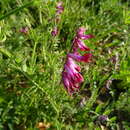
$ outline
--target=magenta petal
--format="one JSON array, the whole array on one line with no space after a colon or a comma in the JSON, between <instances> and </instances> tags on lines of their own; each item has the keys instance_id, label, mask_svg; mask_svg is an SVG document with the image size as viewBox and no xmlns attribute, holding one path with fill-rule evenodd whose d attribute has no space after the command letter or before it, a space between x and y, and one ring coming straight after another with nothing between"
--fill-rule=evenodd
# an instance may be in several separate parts
<instances>
[{"instance_id":1,"label":"magenta petal","mask_svg":"<svg viewBox=\"0 0 130 130\"><path fill-rule=\"evenodd\" d=\"M85 33L84 32L87 30L83 27L80 27L77 31L77 35L81 35Z\"/></svg>"},{"instance_id":2,"label":"magenta petal","mask_svg":"<svg viewBox=\"0 0 130 130\"><path fill-rule=\"evenodd\" d=\"M83 41L82 41L76 37L73 42L74 44L73 50L76 50L77 46L80 50L85 51L90 51L90 48L89 48L85 45Z\"/></svg>"},{"instance_id":3,"label":"magenta petal","mask_svg":"<svg viewBox=\"0 0 130 130\"><path fill-rule=\"evenodd\" d=\"M62 10L58 10L57 9L56 14L60 14L64 11Z\"/></svg>"},{"instance_id":4,"label":"magenta petal","mask_svg":"<svg viewBox=\"0 0 130 130\"><path fill-rule=\"evenodd\" d=\"M78 90L79 88L79 84L84 81L83 77L82 76L79 72L80 71L80 67L79 66L75 64L74 60L70 57L67 56L67 60L65 66L64 64L64 69L62 73L62 80L65 87L70 95L74 92Z\"/></svg>"},{"instance_id":5,"label":"magenta petal","mask_svg":"<svg viewBox=\"0 0 130 130\"><path fill-rule=\"evenodd\" d=\"M68 58L66 64L67 65L68 65L71 70L75 70L74 69L79 72L81 71L80 66L79 66L76 64L75 63L73 59L69 57Z\"/></svg>"},{"instance_id":6,"label":"magenta petal","mask_svg":"<svg viewBox=\"0 0 130 130\"><path fill-rule=\"evenodd\" d=\"M91 60L92 54L91 53L88 53L84 54L83 58L84 62L90 62Z\"/></svg>"},{"instance_id":7,"label":"magenta petal","mask_svg":"<svg viewBox=\"0 0 130 130\"><path fill-rule=\"evenodd\" d=\"M84 55L83 56L71 53L70 53L67 55L77 61L82 62L90 62L90 60L92 56L92 54L91 53L87 53Z\"/></svg>"},{"instance_id":8,"label":"magenta petal","mask_svg":"<svg viewBox=\"0 0 130 130\"><path fill-rule=\"evenodd\" d=\"M73 85L73 81L72 83L68 76L67 72L62 72L62 80L65 87L65 88L69 88Z\"/></svg>"},{"instance_id":9,"label":"magenta petal","mask_svg":"<svg viewBox=\"0 0 130 130\"><path fill-rule=\"evenodd\" d=\"M75 83L80 83L84 81L84 80L81 74L80 73L76 73L78 74L75 74Z\"/></svg>"},{"instance_id":10,"label":"magenta petal","mask_svg":"<svg viewBox=\"0 0 130 130\"><path fill-rule=\"evenodd\" d=\"M74 82L74 81L69 78L67 72L62 72L62 80L65 87L70 95L72 95L73 92L79 89L79 84Z\"/></svg>"},{"instance_id":11,"label":"magenta petal","mask_svg":"<svg viewBox=\"0 0 130 130\"><path fill-rule=\"evenodd\" d=\"M19 30L21 33L27 34L29 30L29 28L28 27L24 27Z\"/></svg>"},{"instance_id":12,"label":"magenta petal","mask_svg":"<svg viewBox=\"0 0 130 130\"><path fill-rule=\"evenodd\" d=\"M82 27L78 29L77 32L77 37L80 39L84 40L95 37L92 35L86 35L84 34L86 30L84 27Z\"/></svg>"},{"instance_id":13,"label":"magenta petal","mask_svg":"<svg viewBox=\"0 0 130 130\"><path fill-rule=\"evenodd\" d=\"M57 27L54 27L51 33L52 36L54 36L58 35L58 31Z\"/></svg>"},{"instance_id":14,"label":"magenta petal","mask_svg":"<svg viewBox=\"0 0 130 130\"><path fill-rule=\"evenodd\" d=\"M62 79L65 87L69 87L70 85L69 80L65 71L64 73L63 71L62 75Z\"/></svg>"},{"instance_id":15,"label":"magenta petal","mask_svg":"<svg viewBox=\"0 0 130 130\"><path fill-rule=\"evenodd\" d=\"M83 40L85 40L95 37L92 35L87 35L81 34L83 35L78 35L79 38Z\"/></svg>"},{"instance_id":16,"label":"magenta petal","mask_svg":"<svg viewBox=\"0 0 130 130\"><path fill-rule=\"evenodd\" d=\"M83 79L81 75L76 69L71 67L72 66L65 65L65 69L68 75L68 79L69 77L72 81L73 80L74 83L77 83L81 81L81 83Z\"/></svg>"}]
</instances>

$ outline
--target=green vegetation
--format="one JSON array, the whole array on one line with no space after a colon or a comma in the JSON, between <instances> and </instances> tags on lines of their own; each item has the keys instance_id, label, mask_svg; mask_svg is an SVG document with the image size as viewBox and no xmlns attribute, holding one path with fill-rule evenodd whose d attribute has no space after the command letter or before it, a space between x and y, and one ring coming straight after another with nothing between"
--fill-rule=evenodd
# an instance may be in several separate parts
<instances>
[{"instance_id":1,"label":"green vegetation","mask_svg":"<svg viewBox=\"0 0 130 130\"><path fill-rule=\"evenodd\" d=\"M40 121L47 129L54 130L130 130L130 50L130 35L129 31L130 19L130 5L128 1L118 0L63 0L64 11L61 15L60 21L57 25L60 33L55 37L51 35L51 31L56 25L55 19L56 11L56 0L35 0L31 1L23 0L1 0L0 3L0 130L42 130L39 125ZM80 27L86 27L87 29L86 34L93 34L95 37L84 42L92 49L92 62L86 64L82 64L82 73L85 80L79 91L72 96L69 96L61 82L61 75L66 55L70 49L76 30ZM27 33L22 32L19 30L25 27L28 28Z\"/></svg>"}]
</instances>

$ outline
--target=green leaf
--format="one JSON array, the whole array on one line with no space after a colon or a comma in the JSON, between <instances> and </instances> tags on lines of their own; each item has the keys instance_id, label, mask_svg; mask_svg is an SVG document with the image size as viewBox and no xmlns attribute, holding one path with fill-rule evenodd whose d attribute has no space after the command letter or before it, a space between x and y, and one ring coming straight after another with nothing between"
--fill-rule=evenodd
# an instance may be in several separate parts
<instances>
[{"instance_id":1,"label":"green leaf","mask_svg":"<svg viewBox=\"0 0 130 130\"><path fill-rule=\"evenodd\" d=\"M113 116L115 117L110 118L109 120L112 122L116 121L117 117Z\"/></svg>"},{"instance_id":2,"label":"green leaf","mask_svg":"<svg viewBox=\"0 0 130 130\"><path fill-rule=\"evenodd\" d=\"M99 104L96 108L95 112L98 113L102 110L103 104Z\"/></svg>"},{"instance_id":3,"label":"green leaf","mask_svg":"<svg viewBox=\"0 0 130 130\"><path fill-rule=\"evenodd\" d=\"M0 52L4 55L10 58L12 57L12 55L9 51L4 48L0 48Z\"/></svg>"}]
</instances>

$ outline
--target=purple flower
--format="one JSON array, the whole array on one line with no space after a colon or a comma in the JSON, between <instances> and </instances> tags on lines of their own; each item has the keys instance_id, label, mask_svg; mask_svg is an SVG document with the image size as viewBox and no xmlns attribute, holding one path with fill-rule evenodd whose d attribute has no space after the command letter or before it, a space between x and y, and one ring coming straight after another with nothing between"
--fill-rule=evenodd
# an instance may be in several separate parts
<instances>
[{"instance_id":1,"label":"purple flower","mask_svg":"<svg viewBox=\"0 0 130 130\"><path fill-rule=\"evenodd\" d=\"M86 30L84 27L80 27L77 31L76 35L73 41L73 51L76 52L78 51L78 47L81 51L90 51L90 48L86 46L84 42L82 41L93 37L93 35L86 35L84 34Z\"/></svg>"},{"instance_id":2,"label":"purple flower","mask_svg":"<svg viewBox=\"0 0 130 130\"><path fill-rule=\"evenodd\" d=\"M82 51L90 51L90 48L85 45L84 42L77 37L75 37L73 41L74 47L73 45L73 49L75 52L78 48Z\"/></svg>"},{"instance_id":3,"label":"purple flower","mask_svg":"<svg viewBox=\"0 0 130 130\"><path fill-rule=\"evenodd\" d=\"M56 14L60 14L64 11L63 2L61 1L57 3L56 7L57 11L56 9Z\"/></svg>"},{"instance_id":4,"label":"purple flower","mask_svg":"<svg viewBox=\"0 0 130 130\"><path fill-rule=\"evenodd\" d=\"M77 53L78 54L74 53L70 53L67 55L77 61L82 62L90 62L91 60L92 54L90 53L86 53L82 56Z\"/></svg>"},{"instance_id":5,"label":"purple flower","mask_svg":"<svg viewBox=\"0 0 130 130\"><path fill-rule=\"evenodd\" d=\"M58 30L57 27L54 27L51 33L52 36L56 36L58 34Z\"/></svg>"},{"instance_id":6,"label":"purple flower","mask_svg":"<svg viewBox=\"0 0 130 130\"><path fill-rule=\"evenodd\" d=\"M63 3L62 1L61 1L57 3L56 8L56 15L55 19L54 19L56 24L58 24L59 23L61 18L60 15L64 10ZM59 32L57 27L54 27L51 33L52 36L56 36L58 33Z\"/></svg>"},{"instance_id":7,"label":"purple flower","mask_svg":"<svg viewBox=\"0 0 130 130\"><path fill-rule=\"evenodd\" d=\"M65 65L65 69L67 73L69 78L75 83L79 83L83 81L83 77L82 76L74 67L72 68L71 66Z\"/></svg>"},{"instance_id":8,"label":"purple flower","mask_svg":"<svg viewBox=\"0 0 130 130\"><path fill-rule=\"evenodd\" d=\"M73 93L79 89L79 84L75 84L73 81L73 80L70 79L70 76L69 78L67 72L62 72L62 80L64 85L67 90L67 91L71 96L72 94Z\"/></svg>"},{"instance_id":9,"label":"purple flower","mask_svg":"<svg viewBox=\"0 0 130 130\"><path fill-rule=\"evenodd\" d=\"M79 84L84 81L83 77L82 76L79 72L80 72L80 67L77 65L75 63L73 59L69 57L67 57L66 63L65 63L63 72L62 73L62 80L65 87L70 95L75 91L77 91L79 88Z\"/></svg>"},{"instance_id":10,"label":"purple flower","mask_svg":"<svg viewBox=\"0 0 130 130\"><path fill-rule=\"evenodd\" d=\"M82 56L77 55L77 54L70 53L67 55L67 59L65 64L64 67L62 74L62 80L65 87L70 95L72 95L72 93L80 89L79 88L80 82L81 84L84 80L83 76L79 73L81 69L80 68L74 61L74 60L88 62L89 60L89 56L90 58L89 54Z\"/></svg>"},{"instance_id":11,"label":"purple flower","mask_svg":"<svg viewBox=\"0 0 130 130\"><path fill-rule=\"evenodd\" d=\"M73 59L69 57L68 58L66 64L68 66L72 69L74 69L78 71L79 73L81 70L79 65L78 67L77 63L76 65Z\"/></svg>"},{"instance_id":12,"label":"purple flower","mask_svg":"<svg viewBox=\"0 0 130 130\"><path fill-rule=\"evenodd\" d=\"M85 40L89 36L91 35L86 35L84 34L85 30L85 28L79 28L77 31L77 33L73 41L72 49L73 51L72 53L68 53L67 56L66 62L64 66L64 68L62 74L62 81L69 94L72 95L74 92L79 90L80 86L80 85L84 80L83 76L80 73L80 66L78 66L75 62L75 61L82 62L86 62L86 63L91 61L92 54L90 53L85 53L84 55L80 55L78 51L79 48L82 51L90 51L90 49L86 46L82 40Z\"/></svg>"},{"instance_id":13,"label":"purple flower","mask_svg":"<svg viewBox=\"0 0 130 130\"><path fill-rule=\"evenodd\" d=\"M83 40L85 40L95 37L92 35L86 35L82 34L84 35L79 35L78 37Z\"/></svg>"},{"instance_id":14,"label":"purple flower","mask_svg":"<svg viewBox=\"0 0 130 130\"><path fill-rule=\"evenodd\" d=\"M91 38L95 37L92 35L86 35L84 34L86 30L84 27L80 27L77 31L77 35L76 36L80 39L85 40Z\"/></svg>"},{"instance_id":15,"label":"purple flower","mask_svg":"<svg viewBox=\"0 0 130 130\"><path fill-rule=\"evenodd\" d=\"M108 116L106 115L100 115L98 118L99 121L103 122L108 120Z\"/></svg>"},{"instance_id":16,"label":"purple flower","mask_svg":"<svg viewBox=\"0 0 130 130\"><path fill-rule=\"evenodd\" d=\"M29 30L28 27L22 27L19 31L24 34L27 34Z\"/></svg>"},{"instance_id":17,"label":"purple flower","mask_svg":"<svg viewBox=\"0 0 130 130\"><path fill-rule=\"evenodd\" d=\"M85 33L86 29L87 28L81 27L77 30L77 35L81 35Z\"/></svg>"}]
</instances>

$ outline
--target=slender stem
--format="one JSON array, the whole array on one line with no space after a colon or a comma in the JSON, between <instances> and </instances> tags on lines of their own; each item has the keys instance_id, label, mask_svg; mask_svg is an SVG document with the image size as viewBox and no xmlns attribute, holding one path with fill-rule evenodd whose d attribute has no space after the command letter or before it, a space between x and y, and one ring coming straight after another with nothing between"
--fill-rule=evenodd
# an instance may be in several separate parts
<instances>
[{"instance_id":1,"label":"slender stem","mask_svg":"<svg viewBox=\"0 0 130 130\"><path fill-rule=\"evenodd\" d=\"M40 84L38 84L33 80L20 68L16 62L13 64L12 64L14 68L18 70L30 81L39 89L44 93L45 93L46 96L51 104L55 110L57 114L58 117L59 115L59 110L57 105L56 104L56 103L51 97L43 88L38 85ZM1 52L5 55L9 57L12 61L15 61L15 59L14 59L12 54L7 51L7 50L0 48L0 52Z\"/></svg>"},{"instance_id":2,"label":"slender stem","mask_svg":"<svg viewBox=\"0 0 130 130\"><path fill-rule=\"evenodd\" d=\"M27 7L31 5L33 2L32 0L31 2L29 2L17 8L12 10L4 15L0 16L0 20L2 20L11 15L22 10L22 9Z\"/></svg>"},{"instance_id":3,"label":"slender stem","mask_svg":"<svg viewBox=\"0 0 130 130\"><path fill-rule=\"evenodd\" d=\"M59 110L55 102L50 96L43 88L38 85L40 84L38 84L28 76L25 72L20 69L20 67L17 67L18 70L29 80L39 89L43 92L44 92L47 97L55 110L58 116L59 114Z\"/></svg>"},{"instance_id":4,"label":"slender stem","mask_svg":"<svg viewBox=\"0 0 130 130\"><path fill-rule=\"evenodd\" d=\"M32 55L31 63L32 65L30 66L34 67L35 63L35 54L36 52L37 42L35 42Z\"/></svg>"}]
</instances>

